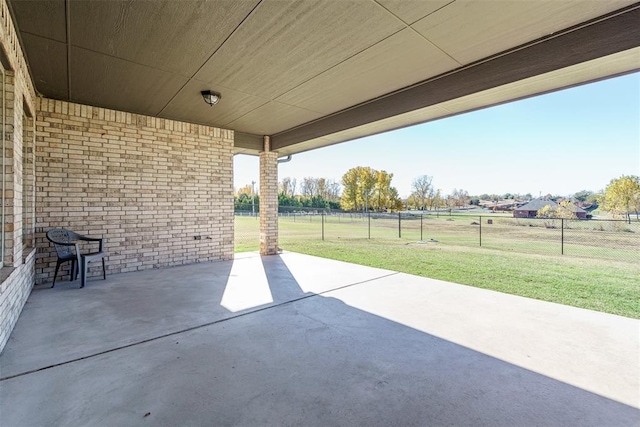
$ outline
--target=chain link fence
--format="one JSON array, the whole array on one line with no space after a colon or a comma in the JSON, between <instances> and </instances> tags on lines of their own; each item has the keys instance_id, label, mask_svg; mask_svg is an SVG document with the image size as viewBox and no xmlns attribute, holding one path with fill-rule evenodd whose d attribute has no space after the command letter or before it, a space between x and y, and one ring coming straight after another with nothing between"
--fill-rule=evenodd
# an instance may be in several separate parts
<instances>
[{"instance_id":1,"label":"chain link fence","mask_svg":"<svg viewBox=\"0 0 640 427\"><path fill-rule=\"evenodd\" d=\"M586 258L594 258L637 263L640 259L640 222L636 221L588 219L584 220L525 218L516 218L506 215L486 215L460 214L448 212L352 213L312 208L285 208L280 208L279 225L279 245L285 249L288 242L313 241L344 241L350 239L369 239L401 241L418 244L485 248L494 250L546 255L562 255ZM259 249L259 214L245 211L236 211L235 236L236 251L250 251Z\"/></svg>"},{"instance_id":2,"label":"chain link fence","mask_svg":"<svg viewBox=\"0 0 640 427\"><path fill-rule=\"evenodd\" d=\"M234 218L234 246L235 252L246 252L259 250L259 214L248 211L240 211L236 210Z\"/></svg>"}]
</instances>

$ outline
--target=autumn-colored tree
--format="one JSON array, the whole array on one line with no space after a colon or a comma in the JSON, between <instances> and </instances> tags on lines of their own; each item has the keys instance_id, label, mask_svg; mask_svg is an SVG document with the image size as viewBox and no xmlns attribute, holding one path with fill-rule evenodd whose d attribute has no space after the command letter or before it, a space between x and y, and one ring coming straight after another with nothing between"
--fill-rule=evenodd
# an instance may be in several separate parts
<instances>
[{"instance_id":1,"label":"autumn-colored tree","mask_svg":"<svg viewBox=\"0 0 640 427\"><path fill-rule=\"evenodd\" d=\"M365 210L369 210L369 205L371 202L372 195L376 183L375 170L369 167L364 167L359 169L358 173L359 175L359 201L360 205L364 207Z\"/></svg>"},{"instance_id":2,"label":"autumn-colored tree","mask_svg":"<svg viewBox=\"0 0 640 427\"><path fill-rule=\"evenodd\" d=\"M398 190L394 187L390 187L389 192L388 209L394 211L404 210L404 205L401 198L400 198Z\"/></svg>"},{"instance_id":3,"label":"autumn-colored tree","mask_svg":"<svg viewBox=\"0 0 640 427\"><path fill-rule=\"evenodd\" d=\"M374 171L374 179L375 179L372 199L370 203L370 208L380 211L387 209L390 206L392 197L391 192L391 181L394 175L383 170L381 171Z\"/></svg>"},{"instance_id":4,"label":"autumn-colored tree","mask_svg":"<svg viewBox=\"0 0 640 427\"><path fill-rule=\"evenodd\" d=\"M421 203L416 196L412 193L406 200L406 203L409 208L420 209L421 205Z\"/></svg>"},{"instance_id":5,"label":"autumn-colored tree","mask_svg":"<svg viewBox=\"0 0 640 427\"><path fill-rule=\"evenodd\" d=\"M538 210L537 214L537 218L569 219L577 219L575 206L570 201L566 200L554 206L550 204L545 205L544 207Z\"/></svg>"},{"instance_id":6,"label":"autumn-colored tree","mask_svg":"<svg viewBox=\"0 0 640 427\"><path fill-rule=\"evenodd\" d=\"M239 188L236 193L237 198L243 194L247 194L245 195L251 196L252 192L252 185L250 184L244 186Z\"/></svg>"},{"instance_id":7,"label":"autumn-colored tree","mask_svg":"<svg viewBox=\"0 0 640 427\"><path fill-rule=\"evenodd\" d=\"M342 178L343 191L340 204L343 210L351 211L355 210L359 210L358 200L359 182L359 174L357 168L352 168L345 173Z\"/></svg>"},{"instance_id":8,"label":"autumn-colored tree","mask_svg":"<svg viewBox=\"0 0 640 427\"><path fill-rule=\"evenodd\" d=\"M342 184L343 188L341 200L341 207L345 210L361 210L365 211L371 209L379 210L388 209L397 209L397 206L402 203L395 189L395 193L392 191L391 182L393 175L383 171L377 171L369 167L363 167L359 166L351 169L344 174L342 178Z\"/></svg>"},{"instance_id":9,"label":"autumn-colored tree","mask_svg":"<svg viewBox=\"0 0 640 427\"><path fill-rule=\"evenodd\" d=\"M632 175L626 176L624 175L619 178L612 179L599 200L602 209L616 215L625 215L630 222L630 213L635 211L636 218L640 220L639 216L640 206L640 177Z\"/></svg>"},{"instance_id":10,"label":"autumn-colored tree","mask_svg":"<svg viewBox=\"0 0 640 427\"><path fill-rule=\"evenodd\" d=\"M435 192L436 193L432 192L427 200L428 205L430 210L438 209L442 207L444 202L441 189L437 189Z\"/></svg>"},{"instance_id":11,"label":"autumn-colored tree","mask_svg":"<svg viewBox=\"0 0 640 427\"><path fill-rule=\"evenodd\" d=\"M256 192L252 194L252 185L248 184L238 189L234 197L234 204L235 210L246 210L251 211L256 209L259 205L259 196Z\"/></svg>"},{"instance_id":12,"label":"autumn-colored tree","mask_svg":"<svg viewBox=\"0 0 640 427\"><path fill-rule=\"evenodd\" d=\"M546 219L545 224L546 228L555 228L557 219L577 219L575 206L569 200L565 200L556 205L548 204L538 210L536 217ZM569 224L564 224L567 229Z\"/></svg>"}]
</instances>

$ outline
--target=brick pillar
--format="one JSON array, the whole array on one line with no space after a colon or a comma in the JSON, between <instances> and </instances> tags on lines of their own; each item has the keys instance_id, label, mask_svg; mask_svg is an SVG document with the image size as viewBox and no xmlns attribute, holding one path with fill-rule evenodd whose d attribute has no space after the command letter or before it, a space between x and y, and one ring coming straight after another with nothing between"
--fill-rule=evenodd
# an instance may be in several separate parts
<instances>
[{"instance_id":1,"label":"brick pillar","mask_svg":"<svg viewBox=\"0 0 640 427\"><path fill-rule=\"evenodd\" d=\"M277 254L278 250L278 184L277 163L278 153L270 150L270 140L269 136L264 136L264 150L260 154L260 196L259 200L260 206L260 255L270 255Z\"/></svg>"}]
</instances>

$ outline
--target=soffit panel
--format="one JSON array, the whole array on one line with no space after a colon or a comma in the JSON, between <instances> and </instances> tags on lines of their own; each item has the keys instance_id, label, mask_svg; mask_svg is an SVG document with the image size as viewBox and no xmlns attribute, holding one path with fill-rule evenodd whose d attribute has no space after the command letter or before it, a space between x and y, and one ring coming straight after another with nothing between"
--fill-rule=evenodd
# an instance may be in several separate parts
<instances>
[{"instance_id":1,"label":"soffit panel","mask_svg":"<svg viewBox=\"0 0 640 427\"><path fill-rule=\"evenodd\" d=\"M70 3L71 26L70 35L71 44L80 47L185 76L191 77L256 5L259 0L209 1L133 1L115 0L113 1L75 1Z\"/></svg>"},{"instance_id":2,"label":"soffit panel","mask_svg":"<svg viewBox=\"0 0 640 427\"><path fill-rule=\"evenodd\" d=\"M412 25L414 29L461 63L466 64L479 60L503 51L619 9L634 3L633 0L612 0L608 1L586 0L578 2L568 1L495 1L457 0Z\"/></svg>"},{"instance_id":3,"label":"soffit panel","mask_svg":"<svg viewBox=\"0 0 640 427\"><path fill-rule=\"evenodd\" d=\"M375 0L406 23L411 24L432 13L454 1L455 0Z\"/></svg>"},{"instance_id":4,"label":"soffit panel","mask_svg":"<svg viewBox=\"0 0 640 427\"><path fill-rule=\"evenodd\" d=\"M243 24L212 57L195 76L198 80L217 82L222 86L263 97L272 99L363 50L403 28L404 24L375 2L360 2L323 0L311 1L297 1L265 0Z\"/></svg>"},{"instance_id":5,"label":"soffit panel","mask_svg":"<svg viewBox=\"0 0 640 427\"><path fill-rule=\"evenodd\" d=\"M66 42L66 29L65 0L48 0L28 1L25 0L21 1L12 1L10 5L20 25L20 31L24 33L28 33L51 39L62 43Z\"/></svg>"},{"instance_id":6,"label":"soffit panel","mask_svg":"<svg viewBox=\"0 0 640 427\"><path fill-rule=\"evenodd\" d=\"M253 110L268 102L268 100L221 87L215 87L222 95L221 101L216 105L210 106L205 103L201 95L201 91L213 88L212 84L192 79L161 112L160 116L176 120L187 121L220 127L239 118Z\"/></svg>"},{"instance_id":7,"label":"soffit panel","mask_svg":"<svg viewBox=\"0 0 640 427\"><path fill-rule=\"evenodd\" d=\"M37 36L26 33L22 33L22 40L25 46L25 50L30 53L29 59L29 63L33 80L39 91L46 93L52 98L65 99L69 96L67 73L67 51L66 44L50 39Z\"/></svg>"},{"instance_id":8,"label":"soffit panel","mask_svg":"<svg viewBox=\"0 0 640 427\"><path fill-rule=\"evenodd\" d=\"M278 101L327 114L337 111L402 88L456 68L460 65L443 53L412 30L407 28L347 60L279 97Z\"/></svg>"},{"instance_id":9,"label":"soffit panel","mask_svg":"<svg viewBox=\"0 0 640 427\"><path fill-rule=\"evenodd\" d=\"M319 118L322 114L273 101L269 101L268 103L254 110L240 118L227 124L227 127L236 130L243 132L262 135L270 135L303 123Z\"/></svg>"},{"instance_id":10,"label":"soffit panel","mask_svg":"<svg viewBox=\"0 0 640 427\"><path fill-rule=\"evenodd\" d=\"M72 77L70 91L70 100L75 102L132 112L141 112L153 116L157 115L173 96L188 80L184 77L101 54L72 46L71 52L70 71Z\"/></svg>"}]
</instances>

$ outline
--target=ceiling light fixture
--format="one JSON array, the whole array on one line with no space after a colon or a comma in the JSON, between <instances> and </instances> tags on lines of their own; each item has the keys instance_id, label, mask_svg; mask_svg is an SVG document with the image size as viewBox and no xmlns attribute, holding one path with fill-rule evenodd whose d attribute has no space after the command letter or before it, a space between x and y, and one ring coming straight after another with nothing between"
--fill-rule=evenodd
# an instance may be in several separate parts
<instances>
[{"instance_id":1,"label":"ceiling light fixture","mask_svg":"<svg viewBox=\"0 0 640 427\"><path fill-rule=\"evenodd\" d=\"M201 94L204 100L208 105L212 106L218 104L221 98L221 94L220 93L208 90L204 90L206 91L201 91Z\"/></svg>"}]
</instances>

